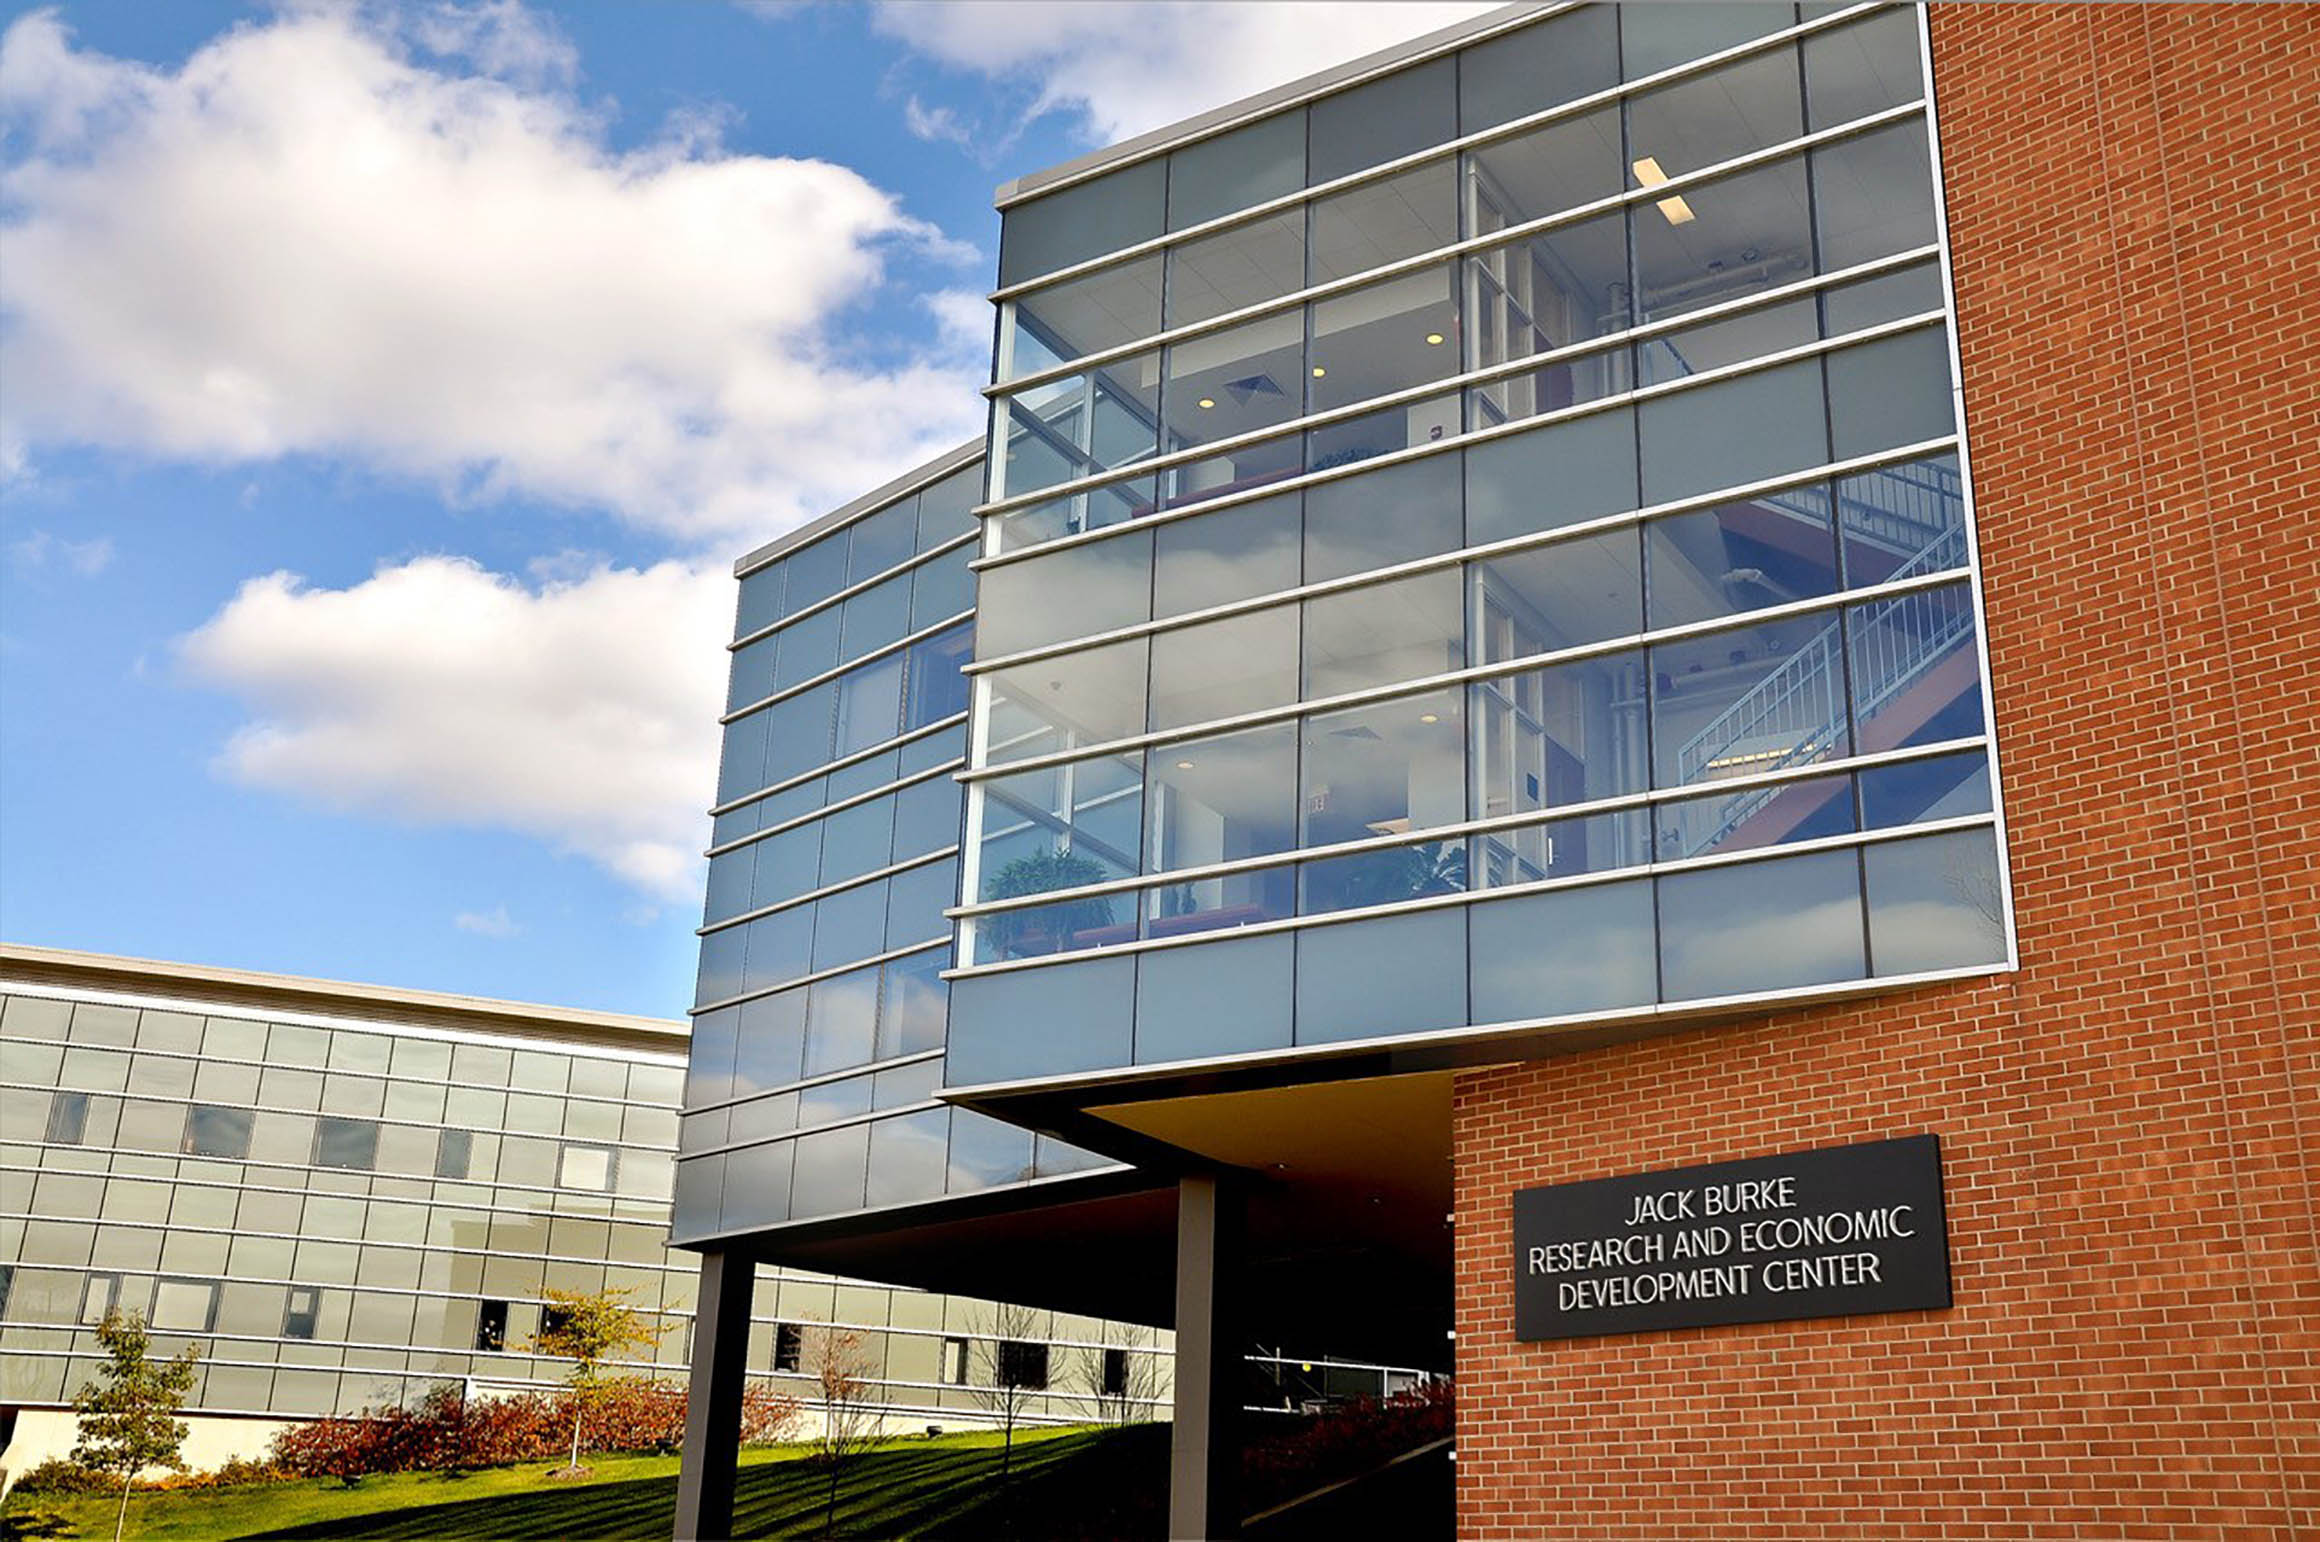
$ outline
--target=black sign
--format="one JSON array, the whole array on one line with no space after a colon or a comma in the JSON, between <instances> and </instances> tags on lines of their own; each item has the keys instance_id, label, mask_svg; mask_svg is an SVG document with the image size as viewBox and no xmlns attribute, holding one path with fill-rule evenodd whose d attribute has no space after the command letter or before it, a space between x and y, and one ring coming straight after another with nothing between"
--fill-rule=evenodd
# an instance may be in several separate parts
<instances>
[{"instance_id":1,"label":"black sign","mask_svg":"<svg viewBox=\"0 0 2320 1542\"><path fill-rule=\"evenodd\" d=\"M1942 1308L1952 1304L1937 1136L1929 1135L1519 1191L1514 1197L1517 1339L1530 1341L1686 1327Z\"/></svg>"}]
</instances>

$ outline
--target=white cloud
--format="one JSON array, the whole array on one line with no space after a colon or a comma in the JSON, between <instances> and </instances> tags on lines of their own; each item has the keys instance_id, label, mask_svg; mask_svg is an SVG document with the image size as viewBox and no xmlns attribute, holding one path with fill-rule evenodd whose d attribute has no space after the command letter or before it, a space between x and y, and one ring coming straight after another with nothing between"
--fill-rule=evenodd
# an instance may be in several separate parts
<instances>
[{"instance_id":1,"label":"white cloud","mask_svg":"<svg viewBox=\"0 0 2320 1542\"><path fill-rule=\"evenodd\" d=\"M1059 110L1083 112L1092 139L1105 142L1126 138L1355 58L1493 8L1497 0L1376 0L1362 4L1330 4L1315 0L949 0L944 5L880 0L876 27L947 65L996 78L1030 82L1037 90L1031 113Z\"/></svg>"},{"instance_id":2,"label":"white cloud","mask_svg":"<svg viewBox=\"0 0 2320 1542\"><path fill-rule=\"evenodd\" d=\"M487 912L460 912L454 918L454 927L460 931L497 940L503 940L519 934L522 928L513 921L504 903Z\"/></svg>"},{"instance_id":3,"label":"white cloud","mask_svg":"<svg viewBox=\"0 0 2320 1542\"><path fill-rule=\"evenodd\" d=\"M232 779L335 807L427 823L511 828L593 861L658 901L697 893L719 732L722 644L729 631L733 586L725 573L667 562L641 571L599 565L582 575L526 583L454 557L431 556L388 567L348 589L317 589L282 571L246 582L216 616L179 641L179 657L196 677L241 697L254 715L218 756L217 768Z\"/></svg>"},{"instance_id":4,"label":"white cloud","mask_svg":"<svg viewBox=\"0 0 2320 1542\"><path fill-rule=\"evenodd\" d=\"M915 137L926 142L948 142L966 146L972 144L972 134L953 109L944 106L926 107L916 95L910 95L904 103L905 128Z\"/></svg>"},{"instance_id":5,"label":"white cloud","mask_svg":"<svg viewBox=\"0 0 2320 1542\"><path fill-rule=\"evenodd\" d=\"M92 577L106 570L116 553L110 537L99 537L78 543L37 529L8 544L7 550L11 563L22 569L44 569L51 566L79 577Z\"/></svg>"},{"instance_id":6,"label":"white cloud","mask_svg":"<svg viewBox=\"0 0 2320 1542\"><path fill-rule=\"evenodd\" d=\"M0 39L0 106L20 151L5 176L0 275L0 464L47 444L78 443L219 464L316 453L434 482L461 500L517 495L612 512L692 540L760 539L823 511L974 432L989 335L973 348L880 288L898 253L950 262L963 253L855 172L829 163L729 153L718 113L685 113L643 149L612 150L601 115L571 92L575 55L560 33L509 0L474 9L303 7L228 30L167 71L79 49L53 12L24 15ZM875 361L849 342L874 322L888 330Z\"/></svg>"}]
</instances>

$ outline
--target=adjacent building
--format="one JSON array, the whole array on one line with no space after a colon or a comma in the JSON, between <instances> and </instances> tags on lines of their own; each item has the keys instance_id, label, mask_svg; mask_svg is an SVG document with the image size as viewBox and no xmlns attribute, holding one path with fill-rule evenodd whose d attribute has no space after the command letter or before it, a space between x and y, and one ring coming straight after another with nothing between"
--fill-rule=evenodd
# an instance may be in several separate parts
<instances>
[{"instance_id":1,"label":"adjacent building","mask_svg":"<svg viewBox=\"0 0 2320 1542\"><path fill-rule=\"evenodd\" d=\"M687 1028L676 1022L12 946L0 950L0 1418L0 1466L18 1472L72 1444L71 1397L101 1360L91 1329L113 1308L145 1316L165 1348L200 1347L189 1453L199 1466L258 1452L282 1422L413 1402L444 1385L481 1397L559 1384L569 1366L527 1354L548 1291L624 1290L660 1334L655 1348L618 1366L625 1374L678 1377L689 1356L697 1265L668 1240ZM809 1402L820 1335L847 1331L889 1422L910 1429L976 1421L1002 1332L1021 1341L1007 1363L1041 1383L1020 1401L1039 1423L1137 1410L1167 1392L1165 1347L1150 1333L1044 1311L1002 1314L993 1304L767 1266L747 1347L748 1375Z\"/></svg>"}]
</instances>

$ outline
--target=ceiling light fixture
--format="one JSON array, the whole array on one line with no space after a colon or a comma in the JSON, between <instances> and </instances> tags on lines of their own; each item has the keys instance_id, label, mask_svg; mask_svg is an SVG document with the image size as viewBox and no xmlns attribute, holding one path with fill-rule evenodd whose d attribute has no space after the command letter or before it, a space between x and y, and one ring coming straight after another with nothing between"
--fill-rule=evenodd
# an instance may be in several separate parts
<instances>
[{"instance_id":1,"label":"ceiling light fixture","mask_svg":"<svg viewBox=\"0 0 2320 1542\"><path fill-rule=\"evenodd\" d=\"M1177 769L1184 770L1194 769L1195 763L1193 760L1186 759L1176 762Z\"/></svg>"},{"instance_id":2,"label":"ceiling light fixture","mask_svg":"<svg viewBox=\"0 0 2320 1542\"><path fill-rule=\"evenodd\" d=\"M1671 225L1682 225L1693 221L1696 215L1682 196L1672 196L1657 201L1657 207ZM1670 180L1655 158L1647 156L1633 162L1633 171L1639 182L1646 188L1661 186Z\"/></svg>"},{"instance_id":3,"label":"ceiling light fixture","mask_svg":"<svg viewBox=\"0 0 2320 1542\"><path fill-rule=\"evenodd\" d=\"M1215 404L1214 398L1204 397L1198 400L1198 405L1201 409L1205 410L1214 408Z\"/></svg>"},{"instance_id":4,"label":"ceiling light fixture","mask_svg":"<svg viewBox=\"0 0 2320 1542\"><path fill-rule=\"evenodd\" d=\"M1425 340L1429 346L1439 346L1445 342L1445 335L1439 332L1428 333Z\"/></svg>"},{"instance_id":5,"label":"ceiling light fixture","mask_svg":"<svg viewBox=\"0 0 2320 1542\"><path fill-rule=\"evenodd\" d=\"M1312 368L1311 373L1314 378L1323 378L1326 374L1326 370L1324 366L1317 365Z\"/></svg>"}]
</instances>

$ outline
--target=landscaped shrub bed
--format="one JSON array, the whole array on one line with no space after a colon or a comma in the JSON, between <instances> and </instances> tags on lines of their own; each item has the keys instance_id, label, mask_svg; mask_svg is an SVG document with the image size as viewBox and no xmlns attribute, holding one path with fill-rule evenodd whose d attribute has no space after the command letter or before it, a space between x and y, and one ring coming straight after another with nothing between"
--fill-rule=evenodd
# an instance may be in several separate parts
<instances>
[{"instance_id":1,"label":"landscaped shrub bed","mask_svg":"<svg viewBox=\"0 0 2320 1542\"><path fill-rule=\"evenodd\" d=\"M1267 1434L1259 1424L1245 1452L1243 1469L1248 1511L1253 1513L1328 1485L1372 1470L1397 1456L1454 1433L1454 1393L1451 1381L1439 1379L1387 1399L1358 1399L1296 1423L1284 1432Z\"/></svg>"}]
</instances>

